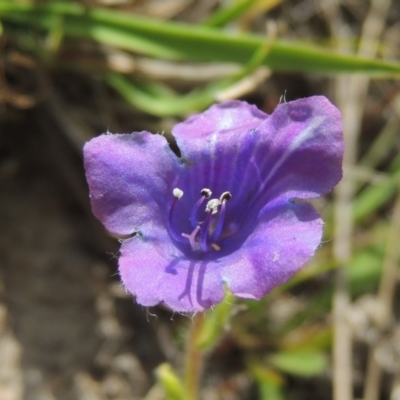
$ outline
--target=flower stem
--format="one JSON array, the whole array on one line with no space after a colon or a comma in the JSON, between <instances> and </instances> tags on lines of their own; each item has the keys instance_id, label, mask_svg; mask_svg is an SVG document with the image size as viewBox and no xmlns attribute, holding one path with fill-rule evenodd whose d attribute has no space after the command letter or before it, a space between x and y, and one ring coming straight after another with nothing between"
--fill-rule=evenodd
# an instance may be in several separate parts
<instances>
[{"instance_id":1,"label":"flower stem","mask_svg":"<svg viewBox=\"0 0 400 400\"><path fill-rule=\"evenodd\" d=\"M188 336L186 348L185 373L184 380L185 378L185 400L198 400L199 390L199 384L203 361L203 352L196 347L197 338L202 329L204 322L204 314L198 312L193 318Z\"/></svg>"}]
</instances>

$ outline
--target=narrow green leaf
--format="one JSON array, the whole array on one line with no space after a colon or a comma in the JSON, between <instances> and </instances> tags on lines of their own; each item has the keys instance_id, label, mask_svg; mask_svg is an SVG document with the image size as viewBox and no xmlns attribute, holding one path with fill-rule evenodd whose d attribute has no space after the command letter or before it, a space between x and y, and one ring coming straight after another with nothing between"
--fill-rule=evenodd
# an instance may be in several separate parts
<instances>
[{"instance_id":1,"label":"narrow green leaf","mask_svg":"<svg viewBox=\"0 0 400 400\"><path fill-rule=\"evenodd\" d=\"M370 185L359 194L354 201L354 220L358 223L371 216L388 201L394 196L400 184L400 170L397 170L391 177L390 181L377 185Z\"/></svg>"},{"instance_id":2,"label":"narrow green leaf","mask_svg":"<svg viewBox=\"0 0 400 400\"><path fill-rule=\"evenodd\" d=\"M219 304L205 314L205 320L201 332L197 335L196 347L203 350L209 349L213 347L220 338L227 326L227 324L231 315L232 308L234 304L234 297L229 291L225 297L224 301Z\"/></svg>"},{"instance_id":3,"label":"narrow green leaf","mask_svg":"<svg viewBox=\"0 0 400 400\"><path fill-rule=\"evenodd\" d=\"M377 137L371 145L366 153L362 158L358 165L365 166L371 169L375 168L389 153L393 148L400 134L400 130L399 121L397 115L392 115L387 122Z\"/></svg>"},{"instance_id":4,"label":"narrow green leaf","mask_svg":"<svg viewBox=\"0 0 400 400\"><path fill-rule=\"evenodd\" d=\"M211 15L204 21L203 20L203 25L214 27L221 27L233 21L241 15L247 10L254 4L256 0L239 0L232 5L227 7L223 7L219 9Z\"/></svg>"},{"instance_id":5,"label":"narrow green leaf","mask_svg":"<svg viewBox=\"0 0 400 400\"><path fill-rule=\"evenodd\" d=\"M204 26L196 26L179 23L154 20L108 9L94 8L87 8L80 4L72 3L51 3L41 6L30 4L15 3L6 1L0 4L0 17L3 22L7 21L48 30L54 25L56 16L64 15L63 27L65 36L90 38L99 42L142 53L150 56L193 61L214 61L246 64L260 46L266 45L271 48L264 60L264 65L276 70L330 73L359 72L377 76L400 76L400 64L341 54L297 41L271 40L264 36L244 34L234 35Z\"/></svg>"},{"instance_id":6,"label":"narrow green leaf","mask_svg":"<svg viewBox=\"0 0 400 400\"><path fill-rule=\"evenodd\" d=\"M284 400L285 398L283 391L283 378L276 372L270 369L263 366L254 366L249 369L251 369L251 373L255 380L257 384L261 400Z\"/></svg>"},{"instance_id":7,"label":"narrow green leaf","mask_svg":"<svg viewBox=\"0 0 400 400\"><path fill-rule=\"evenodd\" d=\"M290 374L299 376L308 377L314 376L322 373L328 364L325 354L320 352L310 350L308 351L302 351L297 350L293 351L285 351L279 352L269 357L268 358L268 362L277 369Z\"/></svg>"},{"instance_id":8,"label":"narrow green leaf","mask_svg":"<svg viewBox=\"0 0 400 400\"><path fill-rule=\"evenodd\" d=\"M176 93L164 84L135 79L133 78L129 79L123 75L115 74L109 74L106 79L107 83L116 90L132 105L141 110L157 116L183 116L205 108L215 101L216 85L212 85L201 90L196 89L185 95L180 95Z\"/></svg>"},{"instance_id":9,"label":"narrow green leaf","mask_svg":"<svg viewBox=\"0 0 400 400\"><path fill-rule=\"evenodd\" d=\"M146 81L142 79L128 78L122 75L116 74L108 74L106 79L109 85L119 92L128 102L137 108L154 115L161 116L184 116L194 112L199 111L209 106L216 101L221 91L227 90L248 75L254 72L262 63L268 53L269 47L261 46L241 71L233 75L211 83L202 88L196 89L184 95L175 93L172 89L161 83Z\"/></svg>"},{"instance_id":10,"label":"narrow green leaf","mask_svg":"<svg viewBox=\"0 0 400 400\"><path fill-rule=\"evenodd\" d=\"M372 248L367 248L356 253L351 262L347 271L351 291L352 295L360 295L368 291L375 291L378 285L382 270L383 257L383 253L379 252Z\"/></svg>"},{"instance_id":11,"label":"narrow green leaf","mask_svg":"<svg viewBox=\"0 0 400 400\"><path fill-rule=\"evenodd\" d=\"M164 389L166 397L164 398L167 400L184 400L184 393L182 384L177 376L173 370L170 364L164 363L157 367L155 372L157 379L161 384Z\"/></svg>"}]
</instances>

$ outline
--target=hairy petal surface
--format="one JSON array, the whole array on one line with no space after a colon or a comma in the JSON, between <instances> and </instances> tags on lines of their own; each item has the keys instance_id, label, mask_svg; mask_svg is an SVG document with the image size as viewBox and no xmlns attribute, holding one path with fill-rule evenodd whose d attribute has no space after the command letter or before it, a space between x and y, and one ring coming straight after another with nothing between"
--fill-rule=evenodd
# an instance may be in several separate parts
<instances>
[{"instance_id":1,"label":"hairy petal surface","mask_svg":"<svg viewBox=\"0 0 400 400\"><path fill-rule=\"evenodd\" d=\"M179 171L178 161L164 137L160 135L153 135L147 132L127 134L104 134L89 141L84 148L84 157L87 180L89 185L92 209L94 214L105 226L108 231L117 235L127 235L141 229L141 225L151 221L156 224L161 224L164 217L160 209L162 205L165 209L165 197L171 193L171 186L176 175Z\"/></svg>"},{"instance_id":2,"label":"hairy petal surface","mask_svg":"<svg viewBox=\"0 0 400 400\"><path fill-rule=\"evenodd\" d=\"M172 243L165 230L158 227L144 227L144 231L153 233L142 237L134 237L123 242L121 249L121 256L119 260L119 270L122 281L126 289L136 297L138 303L144 306L152 306L162 302L173 310L180 312L193 312L202 311L207 308L222 301L224 294L224 290L218 268L214 265L208 265L199 261L187 260Z\"/></svg>"},{"instance_id":3,"label":"hairy petal surface","mask_svg":"<svg viewBox=\"0 0 400 400\"><path fill-rule=\"evenodd\" d=\"M283 202L272 207L265 207L258 219L256 227L237 251L220 260L221 275L223 280L234 294L241 297L260 299L275 287L285 282L301 268L314 254L321 241L323 223L319 215L311 205L304 203Z\"/></svg>"}]
</instances>

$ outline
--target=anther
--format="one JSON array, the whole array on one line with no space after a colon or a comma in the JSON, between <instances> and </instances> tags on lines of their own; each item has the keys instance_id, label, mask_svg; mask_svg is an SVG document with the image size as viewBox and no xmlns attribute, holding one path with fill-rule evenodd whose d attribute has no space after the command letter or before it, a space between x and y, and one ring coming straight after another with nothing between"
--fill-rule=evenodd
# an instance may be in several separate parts
<instances>
[{"instance_id":1,"label":"anther","mask_svg":"<svg viewBox=\"0 0 400 400\"><path fill-rule=\"evenodd\" d=\"M206 198L208 198L212 195L212 191L210 189L206 188L202 189L200 193L202 193L200 194Z\"/></svg>"},{"instance_id":2,"label":"anther","mask_svg":"<svg viewBox=\"0 0 400 400\"><path fill-rule=\"evenodd\" d=\"M224 201L228 201L232 198L232 194L228 191L223 193L222 194L220 197L221 204Z\"/></svg>"},{"instance_id":3,"label":"anther","mask_svg":"<svg viewBox=\"0 0 400 400\"><path fill-rule=\"evenodd\" d=\"M220 251L221 249L221 248L218 244L214 243L211 243L211 247L216 251Z\"/></svg>"},{"instance_id":4,"label":"anther","mask_svg":"<svg viewBox=\"0 0 400 400\"><path fill-rule=\"evenodd\" d=\"M218 207L220 206L221 202L219 199L213 199L209 200L206 206L206 212L212 212L212 214L216 214L218 211Z\"/></svg>"},{"instance_id":5,"label":"anther","mask_svg":"<svg viewBox=\"0 0 400 400\"><path fill-rule=\"evenodd\" d=\"M212 199L207 202L206 209L207 214L206 218L201 227L201 229L200 246L202 251L206 252L209 250L208 245L209 232L212 219L212 216L218 212L218 207L219 207L221 203L219 199Z\"/></svg>"},{"instance_id":6,"label":"anther","mask_svg":"<svg viewBox=\"0 0 400 400\"><path fill-rule=\"evenodd\" d=\"M184 193L182 190L178 188L174 188L173 191L173 195L177 200L181 199Z\"/></svg>"},{"instance_id":7,"label":"anther","mask_svg":"<svg viewBox=\"0 0 400 400\"><path fill-rule=\"evenodd\" d=\"M197 214L200 207L206 198L209 198L212 194L211 190L207 188L205 188L201 190L200 195L201 193L201 198L197 201L191 212L190 217L190 221L193 228L195 228L199 223L197 219Z\"/></svg>"},{"instance_id":8,"label":"anther","mask_svg":"<svg viewBox=\"0 0 400 400\"><path fill-rule=\"evenodd\" d=\"M211 189L205 188L200 191L201 197L196 203L193 208L190 215L190 221L193 227L193 231L190 234L177 232L174 225L174 214L176 205L185 193L180 188L174 188L172 192L173 199L169 209L168 222L169 233L174 240L179 242L189 244L193 251L200 251L205 253L212 250L217 251L221 251L221 246L217 243L221 236L223 231L224 223L226 212L226 204L232 197L231 192L225 192L221 194L220 198L210 198L212 194ZM206 216L203 222L198 222L197 215L199 209L206 199L209 199L206 204L205 210Z\"/></svg>"}]
</instances>

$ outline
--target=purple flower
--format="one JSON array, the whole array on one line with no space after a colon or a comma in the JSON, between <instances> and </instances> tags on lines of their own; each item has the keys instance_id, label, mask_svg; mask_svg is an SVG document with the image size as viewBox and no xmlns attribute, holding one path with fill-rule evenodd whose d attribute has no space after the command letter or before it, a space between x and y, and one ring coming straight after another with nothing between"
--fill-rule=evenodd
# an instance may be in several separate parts
<instances>
[{"instance_id":1,"label":"purple flower","mask_svg":"<svg viewBox=\"0 0 400 400\"><path fill-rule=\"evenodd\" d=\"M270 117L246 102L232 101L217 105L175 126L173 132L181 153L180 159L175 155L162 135L141 132L129 134L106 134L93 139L84 148L86 174L90 189L93 212L111 234L131 237L122 242L119 270L124 285L136 298L138 303L148 307L162 302L173 310L184 312L200 311L222 301L226 285L232 293L240 297L259 299L278 285L284 283L312 257L321 240L323 222L312 206L302 200L320 197L331 190L342 177L341 165L343 152L341 113L324 97L317 96L278 105Z\"/></svg>"}]
</instances>

